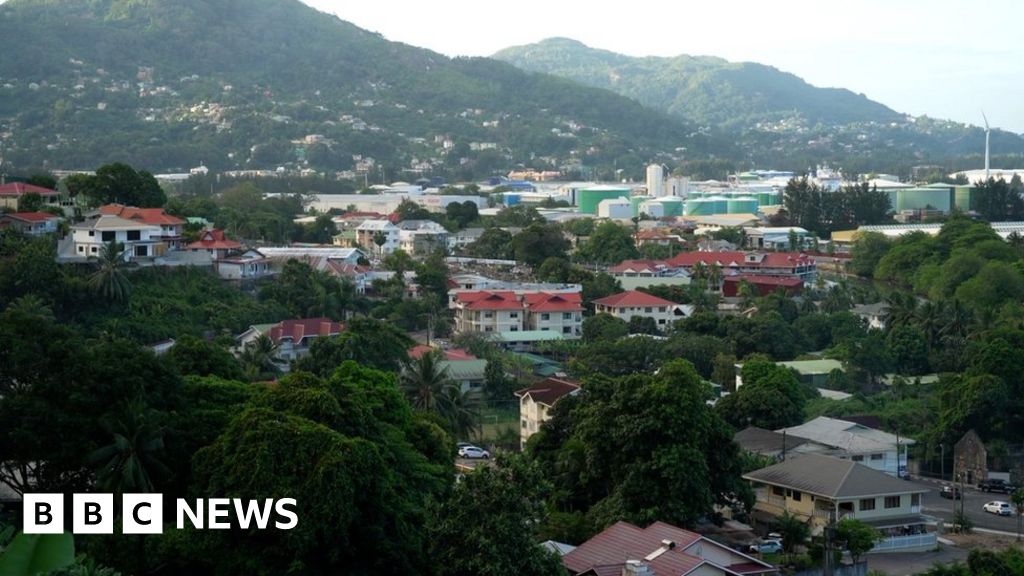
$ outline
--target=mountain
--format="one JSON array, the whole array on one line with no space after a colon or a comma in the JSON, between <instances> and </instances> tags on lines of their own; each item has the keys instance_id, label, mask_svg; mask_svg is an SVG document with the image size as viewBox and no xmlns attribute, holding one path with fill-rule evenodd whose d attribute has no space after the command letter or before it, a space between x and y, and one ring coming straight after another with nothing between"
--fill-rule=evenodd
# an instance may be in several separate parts
<instances>
[{"instance_id":1,"label":"mountain","mask_svg":"<svg viewBox=\"0 0 1024 576\"><path fill-rule=\"evenodd\" d=\"M814 87L796 76L765 65L747 62L734 63L715 57L681 55L674 57L633 57L589 47L577 41L563 38L552 38L536 44L507 48L495 54L494 58L505 61L524 69L558 75L588 85L612 90L635 99L646 105L706 124L723 126L750 125L759 122L775 122L798 116L812 123L843 124L854 122L890 122L903 120L902 115L879 103L845 89Z\"/></svg>"},{"instance_id":2,"label":"mountain","mask_svg":"<svg viewBox=\"0 0 1024 576\"><path fill-rule=\"evenodd\" d=\"M633 57L590 47L572 39L552 38L534 44L507 48L492 56L526 70L553 74L594 87L605 88L710 129L729 133L750 159L802 168L825 159L875 170L897 165L908 166L978 154L983 150L984 134L980 128L925 117L915 118L896 112L884 105L844 89L815 87L794 75L769 66L750 62L733 63L720 58L684 55L673 57ZM1003 154L1024 154L1024 137L1004 131L992 131L993 149Z\"/></svg>"},{"instance_id":3,"label":"mountain","mask_svg":"<svg viewBox=\"0 0 1024 576\"><path fill-rule=\"evenodd\" d=\"M694 130L689 124L609 91L587 87L554 76L524 72L508 64L485 58L448 58L434 52L394 42L292 0L10 0L0 6L0 29L5 30L4 55L0 62L0 154L7 170L44 165L51 168L88 169L116 159L155 171L182 170L203 162L212 169L271 168L281 165L343 171L372 158L394 177L401 170L469 176L484 175L522 163L532 167L619 167L638 174L646 160L659 151L686 148L689 154L732 154L733 148Z\"/></svg>"}]
</instances>

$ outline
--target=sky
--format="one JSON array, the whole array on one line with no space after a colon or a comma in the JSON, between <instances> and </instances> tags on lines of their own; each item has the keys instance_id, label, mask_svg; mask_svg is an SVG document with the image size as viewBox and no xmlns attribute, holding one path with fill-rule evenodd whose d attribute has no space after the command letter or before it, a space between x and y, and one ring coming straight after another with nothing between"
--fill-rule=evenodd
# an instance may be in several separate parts
<instances>
[{"instance_id":1,"label":"sky","mask_svg":"<svg viewBox=\"0 0 1024 576\"><path fill-rule=\"evenodd\" d=\"M902 112L982 125L982 109L992 126L1024 134L1024 44L1021 40L1024 5L1020 0L715 0L705 2L636 0L626 2L441 0L437 2L324 0L303 0L308 4L390 39L450 55L487 56L505 47L526 44L556 36L572 38L593 47L635 56L714 55L733 61L753 61L796 74L815 86L847 88Z\"/></svg>"}]
</instances>

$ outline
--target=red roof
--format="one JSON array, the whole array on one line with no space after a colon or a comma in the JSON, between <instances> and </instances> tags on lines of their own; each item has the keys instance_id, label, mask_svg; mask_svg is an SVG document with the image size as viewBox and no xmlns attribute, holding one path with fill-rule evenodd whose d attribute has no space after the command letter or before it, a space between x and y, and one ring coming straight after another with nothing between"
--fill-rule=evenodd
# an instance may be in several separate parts
<instances>
[{"instance_id":1,"label":"red roof","mask_svg":"<svg viewBox=\"0 0 1024 576\"><path fill-rule=\"evenodd\" d=\"M99 207L100 213L106 215L112 215L153 225L181 225L185 224L185 220L166 214L162 208L141 208L125 206L120 204L109 204Z\"/></svg>"},{"instance_id":2,"label":"red roof","mask_svg":"<svg viewBox=\"0 0 1024 576\"><path fill-rule=\"evenodd\" d=\"M790 287L802 287L803 282L800 278L784 276L770 276L764 275L742 274L743 275L726 276L722 281L731 283L734 282L746 281L754 285L764 285Z\"/></svg>"},{"instance_id":3,"label":"red roof","mask_svg":"<svg viewBox=\"0 0 1024 576\"><path fill-rule=\"evenodd\" d=\"M41 196L55 196L59 194L56 190L19 182L12 182L0 186L0 196L21 196L30 193L35 193Z\"/></svg>"},{"instance_id":4,"label":"red roof","mask_svg":"<svg viewBox=\"0 0 1024 576\"><path fill-rule=\"evenodd\" d=\"M592 303L615 308L626 307L669 306L676 306L676 303L639 291L627 291L596 300Z\"/></svg>"},{"instance_id":5,"label":"red roof","mask_svg":"<svg viewBox=\"0 0 1024 576\"><path fill-rule=\"evenodd\" d=\"M815 260L805 254L788 252L767 252L763 253L734 251L721 251L719 252L687 252L678 254L666 262L670 265L676 267L691 267L700 262L707 266L717 264L722 267L732 267L790 268L800 265L812 264ZM753 255L757 260L747 262L747 257Z\"/></svg>"},{"instance_id":6,"label":"red roof","mask_svg":"<svg viewBox=\"0 0 1024 576\"><path fill-rule=\"evenodd\" d=\"M216 229L204 231L198 241L189 244L186 248L189 250L212 249L236 250L242 247L239 242L227 239L224 230Z\"/></svg>"},{"instance_id":7,"label":"red roof","mask_svg":"<svg viewBox=\"0 0 1024 576\"><path fill-rule=\"evenodd\" d=\"M663 547L662 540L670 540L676 544L674 548L659 555L648 563L656 575L681 576L704 562L702 558L683 552L682 549L703 538L698 534L659 522L643 529L626 522L620 521L606 529L561 558L564 565L571 573L576 574L601 566L622 565L629 560L642 560Z\"/></svg>"},{"instance_id":8,"label":"red roof","mask_svg":"<svg viewBox=\"0 0 1024 576\"><path fill-rule=\"evenodd\" d=\"M24 222L33 223L45 222L54 219L59 219L60 216L44 212L17 212L15 213L9 213L5 215L8 218Z\"/></svg>"},{"instance_id":9,"label":"red roof","mask_svg":"<svg viewBox=\"0 0 1024 576\"><path fill-rule=\"evenodd\" d=\"M640 259L638 260L625 260L609 269L609 273L613 274L619 274L629 272L640 272L645 271L650 272L654 272L667 267L667 263L662 260L648 260Z\"/></svg>"},{"instance_id":10,"label":"red roof","mask_svg":"<svg viewBox=\"0 0 1024 576\"><path fill-rule=\"evenodd\" d=\"M516 397L530 396L535 402L549 406L553 406L555 402L565 396L571 394L580 389L580 383L564 379L552 378L547 378L536 383L532 386L515 392Z\"/></svg>"},{"instance_id":11,"label":"red roof","mask_svg":"<svg viewBox=\"0 0 1024 576\"><path fill-rule=\"evenodd\" d=\"M365 218L366 219L382 219L386 217L382 214L377 212L372 212L354 211L352 212L347 212L336 218L347 219Z\"/></svg>"},{"instance_id":12,"label":"red roof","mask_svg":"<svg viewBox=\"0 0 1024 576\"><path fill-rule=\"evenodd\" d=\"M286 338L290 338L293 343L298 343L307 337L331 336L340 334L344 328L342 324L323 317L295 320L285 320L271 327L269 336L275 344Z\"/></svg>"},{"instance_id":13,"label":"red roof","mask_svg":"<svg viewBox=\"0 0 1024 576\"><path fill-rule=\"evenodd\" d=\"M473 310L515 310L522 309L523 305L516 296L514 292L508 291L475 291L471 292L458 292L455 300L459 303L464 304L466 309Z\"/></svg>"},{"instance_id":14,"label":"red roof","mask_svg":"<svg viewBox=\"0 0 1024 576\"><path fill-rule=\"evenodd\" d=\"M350 264L338 259L327 259L327 267L336 275L340 276L353 277L357 276L361 274L365 274L371 271L371 267L355 264Z\"/></svg>"},{"instance_id":15,"label":"red roof","mask_svg":"<svg viewBox=\"0 0 1024 576\"><path fill-rule=\"evenodd\" d=\"M439 351L443 352L443 359L449 361L464 361L477 360L477 357L464 350L455 348L442 350L426 345L420 344L412 347L408 351L408 356L412 359L418 359L425 354L435 351Z\"/></svg>"},{"instance_id":16,"label":"red roof","mask_svg":"<svg viewBox=\"0 0 1024 576\"><path fill-rule=\"evenodd\" d=\"M524 300L531 312L562 312L583 311L582 298L581 293L545 293L532 293L524 295Z\"/></svg>"}]
</instances>

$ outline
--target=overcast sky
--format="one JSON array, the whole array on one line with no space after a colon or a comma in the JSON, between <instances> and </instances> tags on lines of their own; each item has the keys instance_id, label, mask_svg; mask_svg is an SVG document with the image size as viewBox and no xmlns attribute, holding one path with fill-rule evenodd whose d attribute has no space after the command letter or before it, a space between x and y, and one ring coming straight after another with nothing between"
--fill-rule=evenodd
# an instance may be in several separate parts
<instances>
[{"instance_id":1,"label":"overcast sky","mask_svg":"<svg viewBox=\"0 0 1024 576\"><path fill-rule=\"evenodd\" d=\"M504 47L529 43L555 36L573 38L591 46L631 55L713 55L736 61L755 61L793 73L818 86L847 88L881 102L898 111L980 124L982 108L993 126L1024 134L1024 2L1017 0L711 0L705 2L636 0L624 2L449 0L418 2L387 0L303 0L307 3L390 39L452 55L489 55Z\"/></svg>"}]
</instances>

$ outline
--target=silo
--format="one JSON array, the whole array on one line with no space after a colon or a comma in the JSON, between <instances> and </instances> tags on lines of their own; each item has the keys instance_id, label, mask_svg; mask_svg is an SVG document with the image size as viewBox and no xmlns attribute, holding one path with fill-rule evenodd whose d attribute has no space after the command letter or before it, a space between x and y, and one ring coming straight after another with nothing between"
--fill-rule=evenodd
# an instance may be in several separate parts
<instances>
[{"instance_id":1,"label":"silo","mask_svg":"<svg viewBox=\"0 0 1024 576\"><path fill-rule=\"evenodd\" d=\"M603 200L624 197L628 198L630 195L630 189L626 187L602 185L598 185L579 189L577 193L577 204L581 213L596 215L599 203Z\"/></svg>"}]
</instances>

